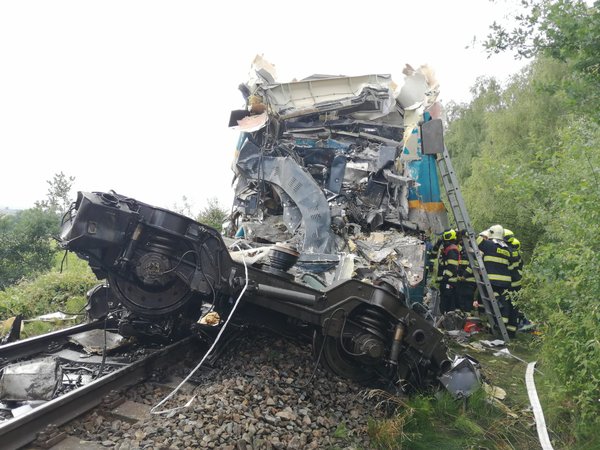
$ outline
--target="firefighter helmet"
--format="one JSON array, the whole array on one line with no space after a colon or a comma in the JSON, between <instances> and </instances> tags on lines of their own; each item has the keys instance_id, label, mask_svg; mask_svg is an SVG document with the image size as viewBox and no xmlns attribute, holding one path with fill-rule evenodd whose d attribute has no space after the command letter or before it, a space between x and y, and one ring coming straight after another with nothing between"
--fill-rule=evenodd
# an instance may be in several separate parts
<instances>
[{"instance_id":1,"label":"firefighter helmet","mask_svg":"<svg viewBox=\"0 0 600 450\"><path fill-rule=\"evenodd\" d=\"M455 230L453 229L449 229L444 232L442 236L444 241L453 241L457 239L457 234Z\"/></svg>"},{"instance_id":2,"label":"firefighter helmet","mask_svg":"<svg viewBox=\"0 0 600 450\"><path fill-rule=\"evenodd\" d=\"M504 236L504 229L502 226L497 224L490 227L488 231L489 231L489 235L490 239L498 239L503 240Z\"/></svg>"}]
</instances>

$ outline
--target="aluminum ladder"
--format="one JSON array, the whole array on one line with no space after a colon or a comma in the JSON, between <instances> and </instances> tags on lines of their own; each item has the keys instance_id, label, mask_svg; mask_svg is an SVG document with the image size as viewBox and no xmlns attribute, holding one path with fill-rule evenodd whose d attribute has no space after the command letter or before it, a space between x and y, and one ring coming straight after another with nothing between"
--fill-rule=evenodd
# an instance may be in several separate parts
<instances>
[{"instance_id":1,"label":"aluminum ladder","mask_svg":"<svg viewBox=\"0 0 600 450\"><path fill-rule=\"evenodd\" d=\"M472 227L455 172L452 165L450 156L445 145L442 152L437 154L436 161L456 224L457 230L462 238L463 246L473 272L480 298L483 304L491 326L493 333L501 335L503 340L508 344L509 338L497 301L484 265L482 255L478 247L475 233Z\"/></svg>"}]
</instances>

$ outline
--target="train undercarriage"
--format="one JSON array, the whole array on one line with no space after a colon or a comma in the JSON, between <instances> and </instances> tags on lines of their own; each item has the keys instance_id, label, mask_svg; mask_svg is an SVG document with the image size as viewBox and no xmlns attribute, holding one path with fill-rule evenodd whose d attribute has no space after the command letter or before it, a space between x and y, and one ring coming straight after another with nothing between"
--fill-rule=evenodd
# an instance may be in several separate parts
<instances>
[{"instance_id":1,"label":"train undercarriage","mask_svg":"<svg viewBox=\"0 0 600 450\"><path fill-rule=\"evenodd\" d=\"M236 320L313 336L315 355L328 369L340 376L357 381L384 379L420 384L427 379L434 379L451 368L441 333L419 314L407 306L402 293L383 280L376 285L352 279L344 280L320 290L295 282L286 269L298 257L285 247L270 247L270 264L252 265L247 261L235 262L230 255L237 252L229 249L220 233L185 216L112 193L80 193L70 215L65 221L61 238L62 246L87 260L97 277L108 280L90 295L90 309L98 316L118 308L124 309L120 316L121 334L167 339L175 333L200 326L202 317L216 312L217 321L203 328L223 325L238 300L240 308L236 313ZM237 253L251 253L240 249Z\"/></svg>"}]
</instances>

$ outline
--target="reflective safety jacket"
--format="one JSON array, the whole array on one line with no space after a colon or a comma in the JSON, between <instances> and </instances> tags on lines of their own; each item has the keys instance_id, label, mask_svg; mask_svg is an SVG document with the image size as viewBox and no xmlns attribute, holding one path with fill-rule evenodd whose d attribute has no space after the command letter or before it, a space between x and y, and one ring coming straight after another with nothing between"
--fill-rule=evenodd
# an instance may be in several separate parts
<instances>
[{"instance_id":1,"label":"reflective safety jacket","mask_svg":"<svg viewBox=\"0 0 600 450\"><path fill-rule=\"evenodd\" d=\"M439 279L441 283L456 283L458 280L458 272L460 256L459 248L456 244L452 243L446 244L442 247L440 254L438 274L440 274Z\"/></svg>"},{"instance_id":2,"label":"reflective safety jacket","mask_svg":"<svg viewBox=\"0 0 600 450\"><path fill-rule=\"evenodd\" d=\"M433 274L433 270L435 265L435 263L438 259L439 248L441 244L441 240L439 240L433 245L429 244L426 248L427 248L427 268L430 273Z\"/></svg>"},{"instance_id":3,"label":"reflective safety jacket","mask_svg":"<svg viewBox=\"0 0 600 450\"><path fill-rule=\"evenodd\" d=\"M471 268L468 256L465 250L462 245L459 245L459 259L458 276L458 280L471 283L475 283L476 281L473 272L472 268Z\"/></svg>"},{"instance_id":4,"label":"reflective safety jacket","mask_svg":"<svg viewBox=\"0 0 600 450\"><path fill-rule=\"evenodd\" d=\"M491 285L501 288L510 288L512 281L511 268L512 262L512 253L510 247L505 242L491 239L484 239L480 237L478 240L478 245L483 257L483 260Z\"/></svg>"},{"instance_id":5,"label":"reflective safety jacket","mask_svg":"<svg viewBox=\"0 0 600 450\"><path fill-rule=\"evenodd\" d=\"M521 288L522 284L522 277L523 263L520 250L517 249L509 245L511 252L511 264L509 268L511 273L511 289L517 290Z\"/></svg>"}]
</instances>

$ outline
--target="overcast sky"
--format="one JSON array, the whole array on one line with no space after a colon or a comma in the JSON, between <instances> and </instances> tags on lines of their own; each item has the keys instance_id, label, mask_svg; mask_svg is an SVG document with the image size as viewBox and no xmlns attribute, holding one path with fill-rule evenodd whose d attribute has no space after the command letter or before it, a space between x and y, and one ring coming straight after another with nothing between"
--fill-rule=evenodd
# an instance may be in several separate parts
<instances>
[{"instance_id":1,"label":"overcast sky","mask_svg":"<svg viewBox=\"0 0 600 450\"><path fill-rule=\"evenodd\" d=\"M237 135L227 127L230 110L244 107L238 85L246 80L254 55L261 54L277 67L279 82L318 73L353 75L390 72L400 82L404 63L432 65L441 85L441 101L469 101L469 88L480 75L495 75L501 82L524 65L507 54L488 59L481 47L467 49L475 37L483 41L490 23L505 17L506 2L491 3L485 0L404 0L357 2L325 0L281 1L94 1L0 1L0 207L27 208L46 196L47 182L59 171L76 178L73 191L114 191L160 207L173 208L185 195L195 211L206 205L206 198L215 197L228 208L232 199L230 167Z\"/></svg>"}]
</instances>

